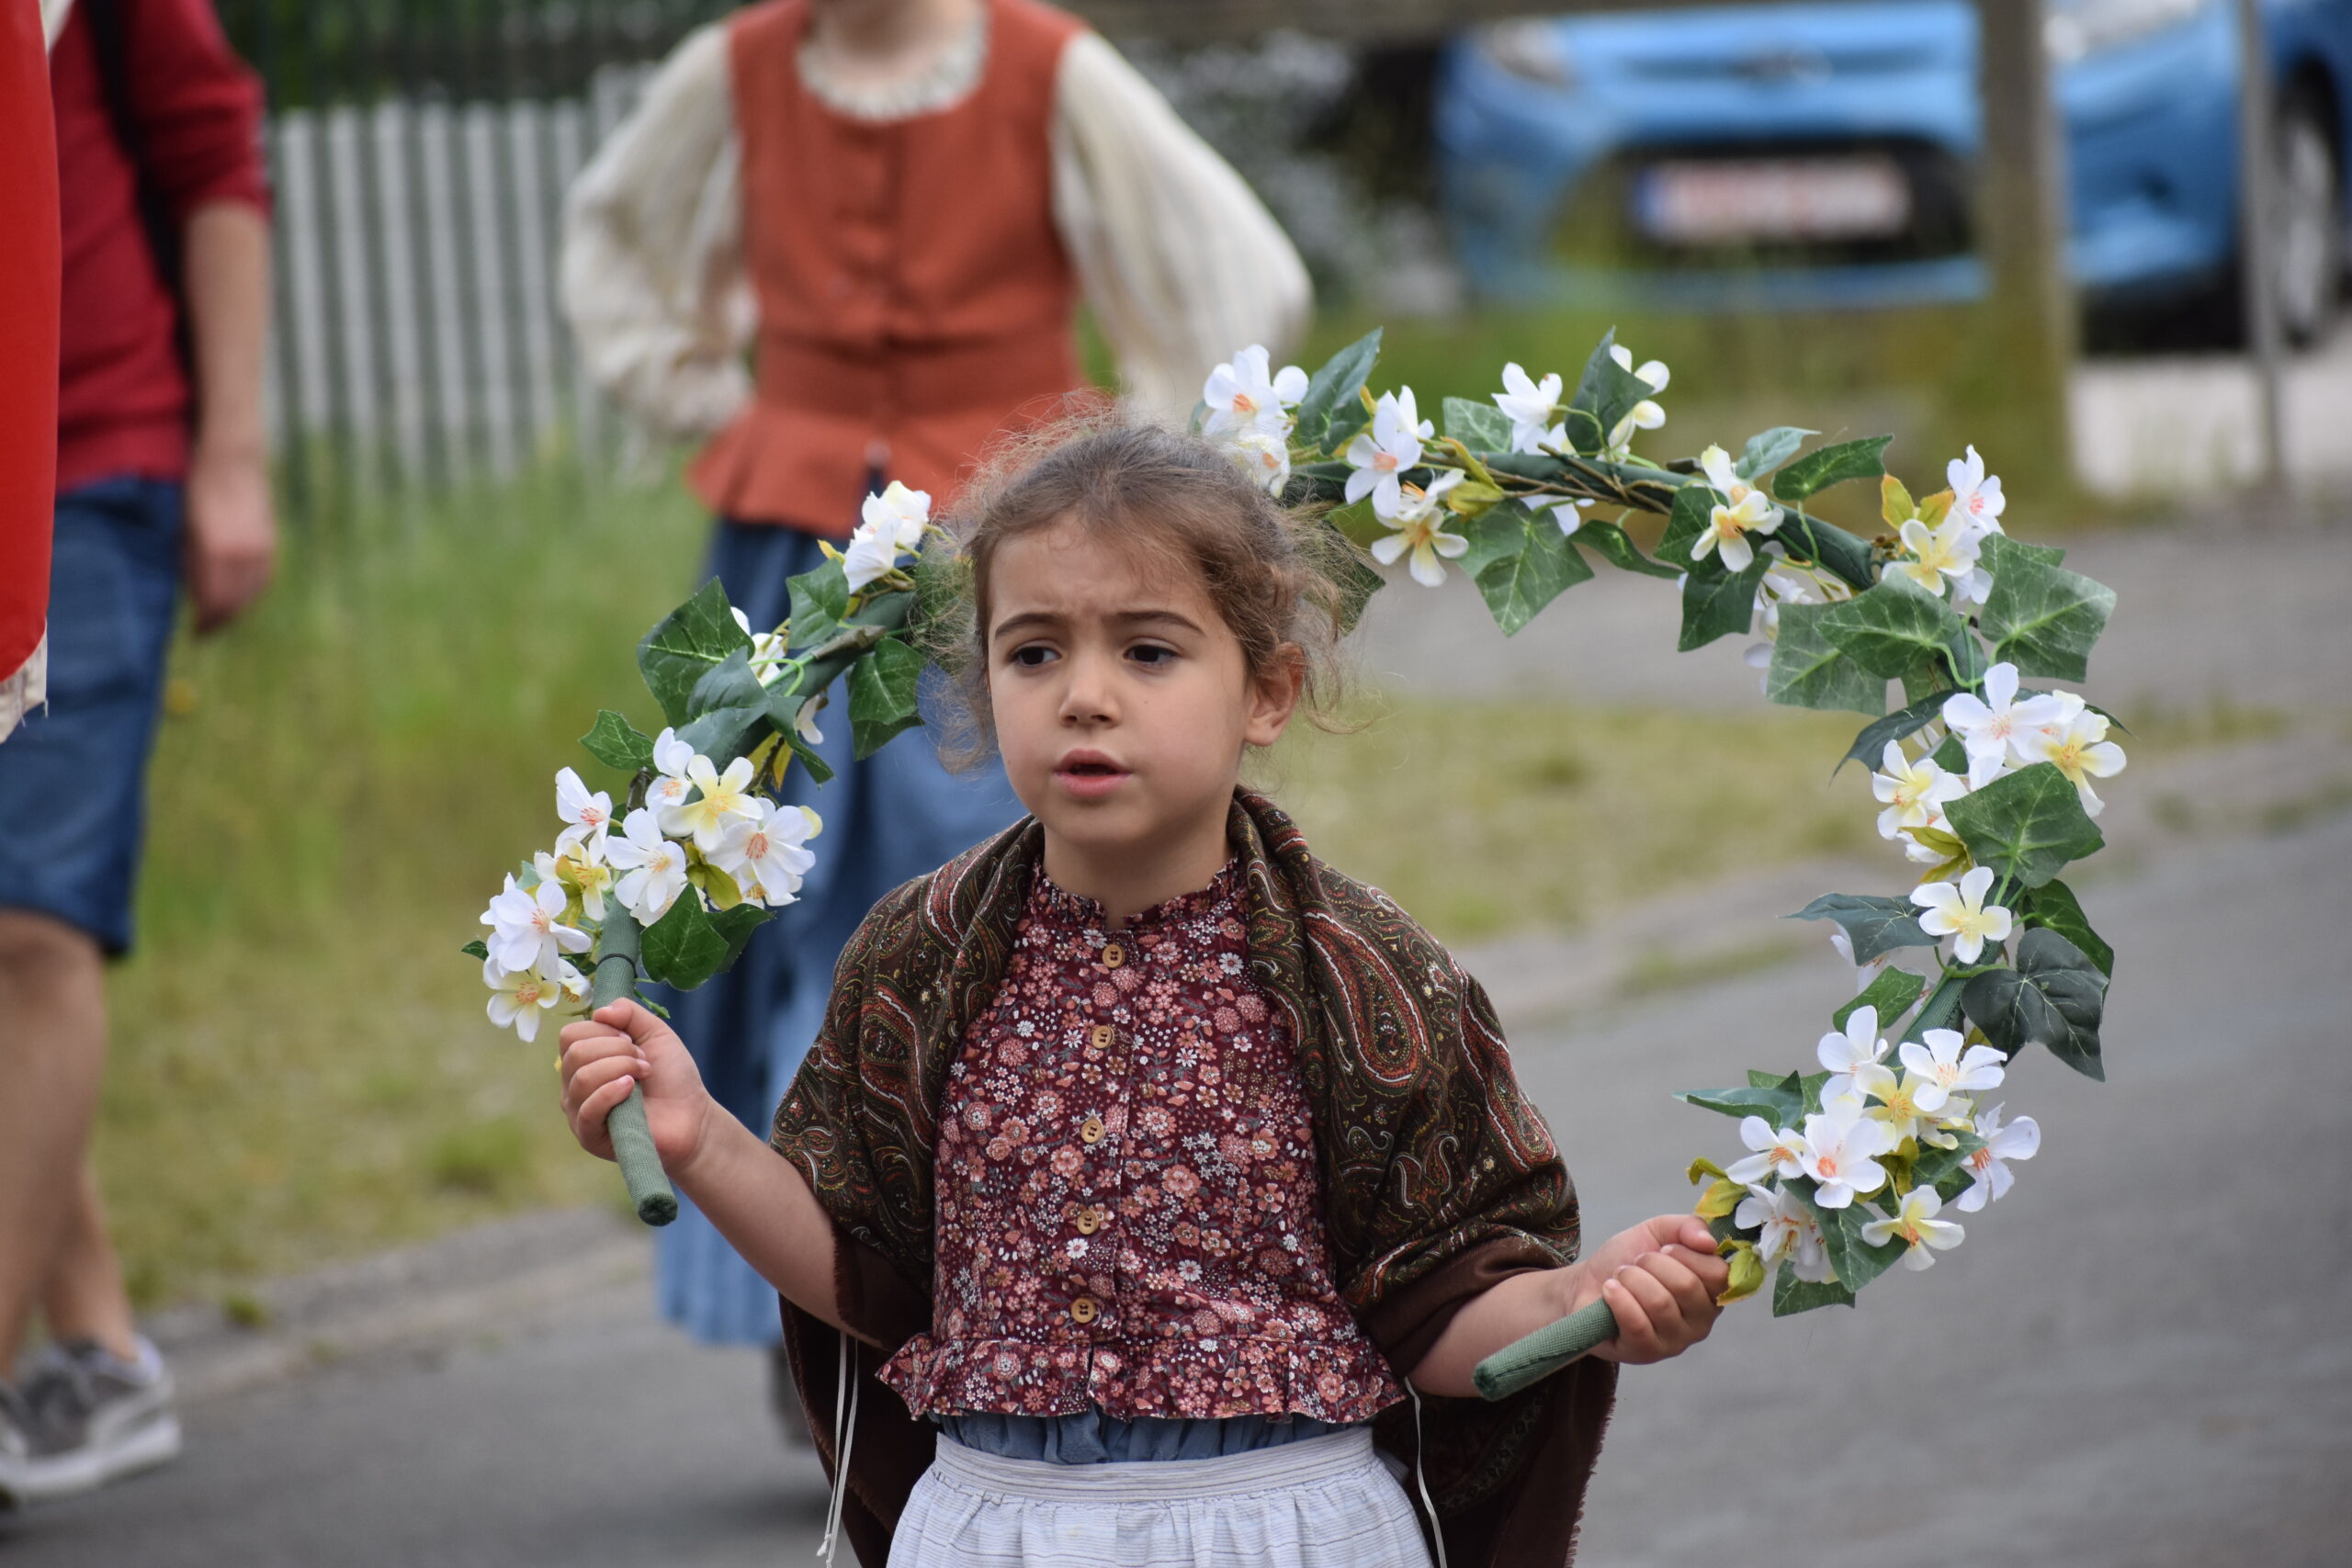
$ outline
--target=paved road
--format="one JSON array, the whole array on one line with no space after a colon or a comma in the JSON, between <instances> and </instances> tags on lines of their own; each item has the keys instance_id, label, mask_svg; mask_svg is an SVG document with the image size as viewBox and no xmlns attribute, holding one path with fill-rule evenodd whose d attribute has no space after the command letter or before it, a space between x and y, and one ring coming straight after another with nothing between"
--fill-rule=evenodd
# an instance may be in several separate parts
<instances>
[{"instance_id":1,"label":"paved road","mask_svg":"<svg viewBox=\"0 0 2352 1568\"><path fill-rule=\"evenodd\" d=\"M2092 911L2125 956L2108 1030L2114 1081L2095 1087L2041 1059L2025 1064L2007 1099L2044 1122L2046 1149L1960 1250L1927 1276L1893 1275L1854 1310L1778 1323L1750 1305L1686 1362L1632 1371L1586 1522L1586 1568L1739 1562L1932 1568L2004 1559L2050 1568L2340 1565L2339 1493L2352 1468L2352 1253L2336 1221L2352 1168L2340 1121L2352 1098L2352 1026L2339 990L2352 915L2352 815L2272 837L2197 840L2095 891ZM12 1568L713 1568L806 1560L823 1504L812 1462L781 1447L763 1417L756 1358L691 1348L645 1322L640 1278L567 1287L560 1302L430 1337L426 1350L365 1354L301 1377L192 1402L190 1456L172 1472L0 1525L0 1557ZM1512 1020L1522 1074L1563 1136L1596 1225L1680 1205L1677 1171L1695 1153L1725 1153L1731 1126L1667 1101L1668 1090L1731 1078L1750 1061L1802 1061L1838 981L1826 962L1797 964L1619 1010Z\"/></svg>"}]
</instances>

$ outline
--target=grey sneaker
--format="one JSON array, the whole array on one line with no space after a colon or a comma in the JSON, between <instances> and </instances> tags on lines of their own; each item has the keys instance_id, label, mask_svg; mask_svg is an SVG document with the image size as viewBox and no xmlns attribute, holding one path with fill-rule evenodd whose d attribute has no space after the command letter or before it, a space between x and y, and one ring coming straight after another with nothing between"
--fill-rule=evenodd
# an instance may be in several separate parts
<instances>
[{"instance_id":1,"label":"grey sneaker","mask_svg":"<svg viewBox=\"0 0 2352 1568\"><path fill-rule=\"evenodd\" d=\"M19 1393L5 1382L0 1382L0 1513L21 1506L34 1453L36 1427L31 1408Z\"/></svg>"},{"instance_id":2,"label":"grey sneaker","mask_svg":"<svg viewBox=\"0 0 2352 1568\"><path fill-rule=\"evenodd\" d=\"M32 1412L32 1453L15 1491L21 1505L92 1490L178 1456L182 1435L172 1404L172 1381L153 1346L141 1338L138 1361L128 1361L94 1344L79 1343L51 1347L38 1358L21 1390L21 1403Z\"/></svg>"}]
</instances>

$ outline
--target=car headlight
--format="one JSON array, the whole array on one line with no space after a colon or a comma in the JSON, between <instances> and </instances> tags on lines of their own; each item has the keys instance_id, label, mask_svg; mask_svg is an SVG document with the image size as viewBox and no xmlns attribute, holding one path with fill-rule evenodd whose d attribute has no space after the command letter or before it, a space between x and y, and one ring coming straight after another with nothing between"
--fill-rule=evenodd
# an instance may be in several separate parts
<instances>
[{"instance_id":1,"label":"car headlight","mask_svg":"<svg viewBox=\"0 0 2352 1568\"><path fill-rule=\"evenodd\" d=\"M2071 63L2091 54L2127 44L2189 21L2212 5L2215 0L2052 0L2045 26L2045 39L2052 57L2061 64Z\"/></svg>"},{"instance_id":2,"label":"car headlight","mask_svg":"<svg viewBox=\"0 0 2352 1568\"><path fill-rule=\"evenodd\" d=\"M1506 73L1545 86L1565 88L1576 85L1577 78L1573 59L1555 22L1536 17L1499 21L1478 30L1477 46L1489 61Z\"/></svg>"}]
</instances>

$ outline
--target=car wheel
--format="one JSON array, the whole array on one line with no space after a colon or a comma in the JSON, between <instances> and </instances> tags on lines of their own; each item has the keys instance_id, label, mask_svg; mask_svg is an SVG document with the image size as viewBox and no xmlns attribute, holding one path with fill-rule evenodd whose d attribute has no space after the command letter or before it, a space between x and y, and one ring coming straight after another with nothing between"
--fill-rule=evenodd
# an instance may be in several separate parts
<instances>
[{"instance_id":1,"label":"car wheel","mask_svg":"<svg viewBox=\"0 0 2352 1568\"><path fill-rule=\"evenodd\" d=\"M2284 336L2298 347L2313 344L2324 334L2334 312L2344 265L2344 216L2341 180L2332 130L2324 107L2304 95L2290 95L2281 103L2273 141L2274 170L2272 224L2275 297Z\"/></svg>"}]
</instances>

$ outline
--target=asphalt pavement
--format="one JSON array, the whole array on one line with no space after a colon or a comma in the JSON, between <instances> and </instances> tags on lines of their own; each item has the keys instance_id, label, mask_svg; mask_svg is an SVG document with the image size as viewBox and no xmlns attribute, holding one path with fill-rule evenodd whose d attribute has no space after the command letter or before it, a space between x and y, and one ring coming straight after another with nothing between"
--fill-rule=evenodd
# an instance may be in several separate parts
<instances>
[{"instance_id":1,"label":"asphalt pavement","mask_svg":"<svg viewBox=\"0 0 2352 1568\"><path fill-rule=\"evenodd\" d=\"M1889 1275L1851 1309L1775 1322L1759 1303L1731 1312L1711 1343L1678 1363L1630 1371L1585 1522L1585 1567L2031 1563L2042 1568L2340 1568L2347 1555L2337 1511L2352 1462L2352 1256L2338 1219L2352 1165L2341 1122L2352 1097L2352 1025L2341 989L2352 918L2352 816L2337 811L2268 830L2187 836L2086 897L2122 958L2106 1032L2111 1081L2095 1086L2046 1059L2024 1061L2000 1098L2043 1124L2043 1152L1930 1273ZM189 1453L176 1467L97 1495L0 1521L0 1559L11 1568L645 1568L806 1562L820 1526L823 1489L808 1450L784 1447L765 1412L761 1357L695 1348L648 1321L642 1240L594 1215L549 1219L560 1249L594 1264L553 1272L517 1241L536 1221L470 1249L530 1261L537 1271L500 1291L346 1274L342 1304L252 1337L269 1354L190 1345ZM1521 1073L1566 1147L1596 1230L1687 1204L1678 1173L1692 1156L1736 1153L1731 1123L1669 1101L1670 1090L1736 1079L1748 1064L1803 1063L1841 987L1826 953L1627 1004L1500 975ZM1495 955L1512 965L1567 962L1522 946Z\"/></svg>"}]
</instances>

